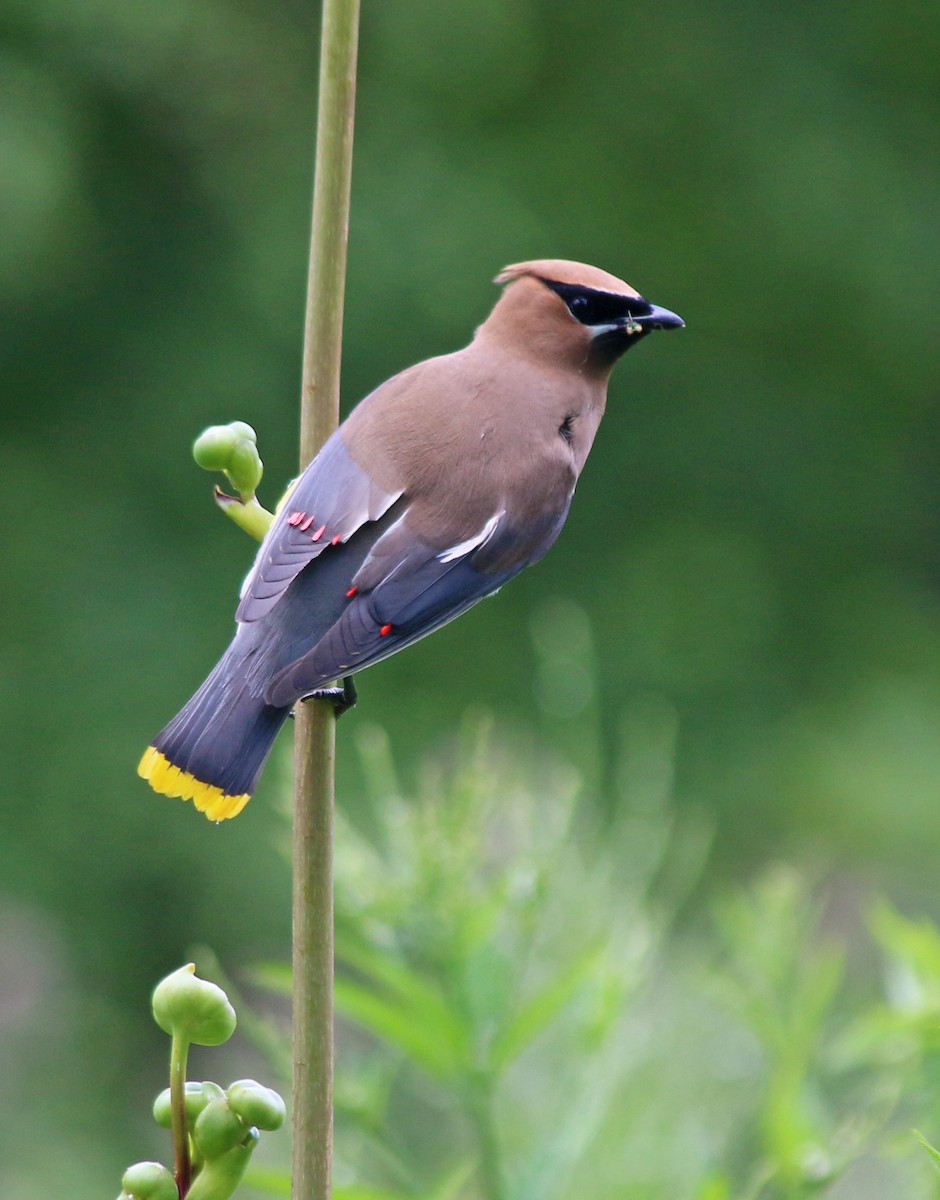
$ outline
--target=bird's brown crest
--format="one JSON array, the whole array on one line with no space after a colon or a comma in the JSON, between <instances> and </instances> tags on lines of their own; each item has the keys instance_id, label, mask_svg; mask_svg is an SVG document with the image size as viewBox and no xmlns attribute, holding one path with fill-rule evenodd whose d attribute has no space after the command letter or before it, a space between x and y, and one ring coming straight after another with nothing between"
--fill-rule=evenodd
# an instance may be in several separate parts
<instances>
[{"instance_id":1,"label":"bird's brown crest","mask_svg":"<svg viewBox=\"0 0 940 1200\"><path fill-rule=\"evenodd\" d=\"M494 283L503 284L528 276L560 283L578 285L626 295L638 295L635 289L624 281L607 272L588 264L562 259L543 259L514 264L505 267L495 278Z\"/></svg>"}]
</instances>

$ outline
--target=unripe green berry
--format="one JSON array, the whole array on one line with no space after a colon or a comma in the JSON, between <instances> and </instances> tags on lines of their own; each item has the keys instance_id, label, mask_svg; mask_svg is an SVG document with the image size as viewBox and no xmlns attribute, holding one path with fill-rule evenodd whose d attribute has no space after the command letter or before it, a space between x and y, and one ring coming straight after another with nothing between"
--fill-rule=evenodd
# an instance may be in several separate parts
<instances>
[{"instance_id":1,"label":"unripe green berry","mask_svg":"<svg viewBox=\"0 0 940 1200\"><path fill-rule=\"evenodd\" d=\"M254 495L263 475L263 466L254 441L240 439L233 448L225 471L241 495Z\"/></svg>"},{"instance_id":2,"label":"unripe green berry","mask_svg":"<svg viewBox=\"0 0 940 1200\"><path fill-rule=\"evenodd\" d=\"M199 1116L193 1128L193 1137L197 1150L207 1160L215 1159L240 1143L248 1133L249 1127L229 1106L225 1098L212 1100Z\"/></svg>"},{"instance_id":3,"label":"unripe green berry","mask_svg":"<svg viewBox=\"0 0 940 1200\"><path fill-rule=\"evenodd\" d=\"M156 1162L141 1162L128 1167L122 1178L122 1193L118 1200L179 1200L178 1189L172 1174L161 1164Z\"/></svg>"},{"instance_id":4,"label":"unripe green berry","mask_svg":"<svg viewBox=\"0 0 940 1200\"><path fill-rule=\"evenodd\" d=\"M240 436L228 425L215 425L207 428L196 440L193 446L193 456L198 465L206 470L223 471L227 468L230 456Z\"/></svg>"},{"instance_id":5,"label":"unripe green berry","mask_svg":"<svg viewBox=\"0 0 940 1200\"><path fill-rule=\"evenodd\" d=\"M188 1126L192 1126L199 1115L211 1100L224 1097L225 1093L219 1085L209 1081L186 1081L185 1086L185 1107ZM156 1123L166 1128L172 1128L171 1090L167 1088L154 1100L153 1115Z\"/></svg>"},{"instance_id":6,"label":"unripe green berry","mask_svg":"<svg viewBox=\"0 0 940 1200\"><path fill-rule=\"evenodd\" d=\"M224 992L217 985L196 977L194 964L188 964L169 975L157 985L152 998L152 1009L154 1018L160 1027L170 1035L180 1037L189 1042L204 1045L218 1045L228 1040L236 1026L236 1015Z\"/></svg>"},{"instance_id":7,"label":"unripe green berry","mask_svg":"<svg viewBox=\"0 0 940 1200\"><path fill-rule=\"evenodd\" d=\"M242 497L253 496L262 477L263 466L257 450L255 430L245 422L236 421L229 424L208 427L196 440L193 447L193 456L198 465L208 470L225 472Z\"/></svg>"},{"instance_id":8,"label":"unripe green berry","mask_svg":"<svg viewBox=\"0 0 940 1200\"><path fill-rule=\"evenodd\" d=\"M275 1091L251 1079L237 1080L226 1090L230 1108L250 1125L266 1131L272 1131L280 1128L286 1118L286 1106L280 1095Z\"/></svg>"}]
</instances>

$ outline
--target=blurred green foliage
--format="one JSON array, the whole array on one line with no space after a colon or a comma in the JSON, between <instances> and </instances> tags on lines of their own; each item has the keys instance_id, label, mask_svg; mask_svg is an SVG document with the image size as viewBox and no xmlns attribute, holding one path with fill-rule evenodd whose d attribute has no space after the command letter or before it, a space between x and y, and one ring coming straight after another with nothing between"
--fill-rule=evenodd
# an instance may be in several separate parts
<instances>
[{"instance_id":1,"label":"blurred green foliage","mask_svg":"<svg viewBox=\"0 0 940 1200\"><path fill-rule=\"evenodd\" d=\"M681 903L673 882L676 864L704 863L705 829L678 816L655 782L663 764L653 739L632 751L652 768L621 795L611 820L599 820L570 764L543 749L504 744L488 719L467 721L451 753L427 762L413 793L402 794L385 733L367 725L356 739L370 783L368 833L340 818L336 855L337 1009L341 1019L336 1087L338 1200L573 1200L585 1196L616 1196L625 1200L848 1200L937 1200L940 1178L910 1126L924 1118L940 1128L940 933L928 921L911 921L883 900L870 908L870 935L834 887L782 863L769 864L750 885L735 888L694 926L676 920ZM252 983L289 997L290 966L266 962L251 971ZM261 1194L287 1195L287 1176L273 1161L248 1177ZM290 1047L266 1019L255 1042L282 1064Z\"/></svg>"},{"instance_id":2,"label":"blurred green foliage","mask_svg":"<svg viewBox=\"0 0 940 1200\"><path fill-rule=\"evenodd\" d=\"M347 313L345 404L411 361L464 344L496 296L489 280L504 263L539 255L577 256L616 272L687 319L683 336L648 343L616 371L609 410L561 541L544 562L452 627L361 679L362 707L341 726L339 798L352 819L368 827L367 783L347 744L370 715L386 727L405 772L451 733L469 703L490 706L506 736L536 736L574 764L601 820L627 781L654 768L627 754L637 712L658 714L647 734L672 747L653 772L683 821L714 829L709 865L674 863L673 889L694 876L703 899L779 856L836 876L847 906L883 889L902 907L937 915L934 857L940 831L940 546L935 295L940 11L922 4L657 4L401 0L364 5ZM6 502L0 705L4 763L0 872L0 1073L17 1084L0 1103L0 1195L48 1196L69 1160L76 1200L97 1194L145 1144L148 1079L140 1064L140 999L191 942L210 942L228 963L284 952L289 891L268 815L287 766L278 758L242 819L216 831L186 807L151 796L132 772L143 745L194 689L227 641L236 591L253 548L214 514L208 482L188 459L192 436L215 421L249 420L265 445L267 504L294 471L315 94L317 12L294 0L1 0L0 5L0 315L3 321L0 468ZM62 1133L37 1156L31 1133L37 1111Z\"/></svg>"}]
</instances>

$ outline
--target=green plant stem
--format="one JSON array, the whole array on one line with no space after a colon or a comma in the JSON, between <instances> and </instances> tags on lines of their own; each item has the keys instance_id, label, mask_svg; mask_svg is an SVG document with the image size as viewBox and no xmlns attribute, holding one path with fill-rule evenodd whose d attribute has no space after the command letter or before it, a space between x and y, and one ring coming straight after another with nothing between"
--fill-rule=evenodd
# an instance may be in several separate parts
<instances>
[{"instance_id":1,"label":"green plant stem","mask_svg":"<svg viewBox=\"0 0 940 1200\"><path fill-rule=\"evenodd\" d=\"M503 1200L504 1192L498 1138L492 1117L492 1095L489 1081L481 1073L474 1081L473 1089L468 1100L468 1111L476 1134L479 1156L479 1172L484 1196L489 1200Z\"/></svg>"},{"instance_id":2,"label":"green plant stem","mask_svg":"<svg viewBox=\"0 0 940 1200\"><path fill-rule=\"evenodd\" d=\"M299 705L295 727L295 778L293 844L293 1200L327 1200L331 1196L333 1044L333 921L332 870L335 722L332 706L322 700ZM316 160L303 361L300 444L301 467L306 465L338 424L342 324L351 170L359 12L359 0L323 0Z\"/></svg>"},{"instance_id":3,"label":"green plant stem","mask_svg":"<svg viewBox=\"0 0 940 1200\"><path fill-rule=\"evenodd\" d=\"M215 500L218 507L245 532L257 541L262 541L275 516L264 508L254 495L246 499L229 496L216 487Z\"/></svg>"},{"instance_id":4,"label":"green plant stem","mask_svg":"<svg viewBox=\"0 0 940 1200\"><path fill-rule=\"evenodd\" d=\"M185 1100L185 1088L189 1041L175 1032L171 1038L170 1067L171 1130L174 1154L174 1175L180 1197L186 1197L191 1184L192 1166L190 1157Z\"/></svg>"}]
</instances>

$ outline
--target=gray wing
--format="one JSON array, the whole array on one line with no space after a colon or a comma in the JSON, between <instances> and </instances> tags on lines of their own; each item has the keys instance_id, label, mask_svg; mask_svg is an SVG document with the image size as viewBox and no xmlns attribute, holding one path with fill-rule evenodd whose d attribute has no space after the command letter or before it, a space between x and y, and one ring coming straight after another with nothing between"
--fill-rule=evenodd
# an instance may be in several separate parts
<instances>
[{"instance_id":1,"label":"gray wing","mask_svg":"<svg viewBox=\"0 0 940 1200\"><path fill-rule=\"evenodd\" d=\"M374 542L354 577L342 615L321 637L311 649L275 675L264 694L268 703L283 708L331 679L356 672L391 655L441 627L496 590L526 566L540 558L556 539L567 514L569 497L520 529L504 511L494 514L477 535L456 546L439 551L409 530L407 510Z\"/></svg>"},{"instance_id":2,"label":"gray wing","mask_svg":"<svg viewBox=\"0 0 940 1200\"><path fill-rule=\"evenodd\" d=\"M244 623L255 621L270 611L305 566L320 555L326 547L344 543L365 523L378 520L403 495L401 491L389 492L378 486L352 458L338 430L329 439L295 484L261 545L253 567L244 584L235 620Z\"/></svg>"}]
</instances>

